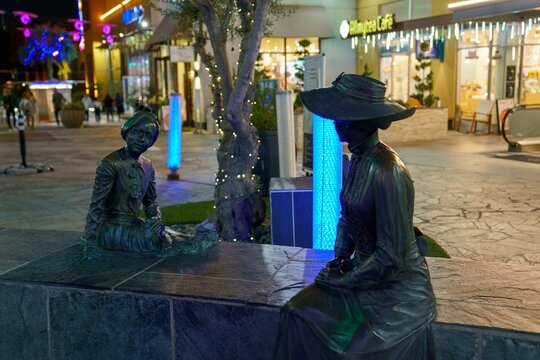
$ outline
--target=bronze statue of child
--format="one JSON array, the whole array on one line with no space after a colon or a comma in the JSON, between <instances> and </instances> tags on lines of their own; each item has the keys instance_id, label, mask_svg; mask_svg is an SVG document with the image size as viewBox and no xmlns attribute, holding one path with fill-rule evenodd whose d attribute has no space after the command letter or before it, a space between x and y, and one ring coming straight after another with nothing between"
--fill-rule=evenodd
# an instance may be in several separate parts
<instances>
[{"instance_id":1,"label":"bronze statue of child","mask_svg":"<svg viewBox=\"0 0 540 360\"><path fill-rule=\"evenodd\" d=\"M98 165L83 238L85 243L84 259L92 259L100 256L99 248L110 250L147 253L155 252L160 256L170 256L197 252L215 243L216 239L211 236L184 236L165 226L163 222L157 199L155 177L155 172L150 160L141 155L155 143L159 134L159 122L149 108L142 107L121 127L121 135L127 145L106 156ZM141 204L146 216L145 220L139 218L138 214Z\"/></svg>"},{"instance_id":2,"label":"bronze statue of child","mask_svg":"<svg viewBox=\"0 0 540 360\"><path fill-rule=\"evenodd\" d=\"M420 251L413 226L414 190L412 178L405 164L393 150L378 139L378 129L387 129L392 122L410 117L416 108L406 108L385 98L386 86L378 80L352 74L342 74L329 87L303 92L300 97L307 109L322 117L324 121L333 121L340 140L347 143L352 154L350 169L340 194L341 216L337 228L334 259L319 273L315 281L292 298L282 309L279 334L273 359L397 359L426 360L434 358L431 324L436 314L435 301L427 265Z\"/></svg>"}]
</instances>

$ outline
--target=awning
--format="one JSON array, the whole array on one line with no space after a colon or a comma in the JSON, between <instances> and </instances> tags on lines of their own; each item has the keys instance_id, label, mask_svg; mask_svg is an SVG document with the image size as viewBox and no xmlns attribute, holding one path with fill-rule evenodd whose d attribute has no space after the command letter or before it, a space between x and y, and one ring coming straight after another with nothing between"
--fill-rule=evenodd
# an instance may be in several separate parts
<instances>
[{"instance_id":1,"label":"awning","mask_svg":"<svg viewBox=\"0 0 540 360\"><path fill-rule=\"evenodd\" d=\"M535 12L535 10L540 10L540 4L538 0L492 0L473 5L469 5L452 9L453 13L452 21L458 22L475 19L504 16L504 20L513 21L518 21L528 12Z\"/></svg>"},{"instance_id":2,"label":"awning","mask_svg":"<svg viewBox=\"0 0 540 360\"><path fill-rule=\"evenodd\" d=\"M331 38L335 37L327 14L323 6L284 6L284 11L286 15L289 10L295 11L292 14L281 17L274 21L274 23L270 29L271 35L269 36L278 37L308 37Z\"/></svg>"},{"instance_id":3,"label":"awning","mask_svg":"<svg viewBox=\"0 0 540 360\"><path fill-rule=\"evenodd\" d=\"M164 16L162 20L153 32L152 36L148 40L145 47L145 51L149 51L155 45L162 44L166 42L172 38L172 36L175 32L178 22L178 21L167 16Z\"/></svg>"}]
</instances>

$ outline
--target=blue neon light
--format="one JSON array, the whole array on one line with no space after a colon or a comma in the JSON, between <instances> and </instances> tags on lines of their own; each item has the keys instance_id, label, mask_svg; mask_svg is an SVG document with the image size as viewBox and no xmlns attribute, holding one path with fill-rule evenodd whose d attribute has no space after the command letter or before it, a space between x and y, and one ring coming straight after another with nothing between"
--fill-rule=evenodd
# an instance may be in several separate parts
<instances>
[{"instance_id":1,"label":"blue neon light","mask_svg":"<svg viewBox=\"0 0 540 360\"><path fill-rule=\"evenodd\" d=\"M342 146L335 130L334 123L317 115L313 114L313 249L333 250L337 233L337 225L339 220L341 208L339 198L342 181Z\"/></svg>"},{"instance_id":2,"label":"blue neon light","mask_svg":"<svg viewBox=\"0 0 540 360\"><path fill-rule=\"evenodd\" d=\"M168 138L168 168L176 170L181 166L181 162L182 120L182 99L180 94L170 94L170 101L169 125Z\"/></svg>"}]
</instances>

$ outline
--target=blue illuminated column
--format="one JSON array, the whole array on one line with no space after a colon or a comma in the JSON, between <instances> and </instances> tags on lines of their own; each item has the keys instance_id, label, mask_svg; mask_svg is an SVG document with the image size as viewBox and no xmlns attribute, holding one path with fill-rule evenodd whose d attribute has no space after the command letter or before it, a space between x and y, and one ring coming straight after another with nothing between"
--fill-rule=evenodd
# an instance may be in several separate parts
<instances>
[{"instance_id":1,"label":"blue illuminated column","mask_svg":"<svg viewBox=\"0 0 540 360\"><path fill-rule=\"evenodd\" d=\"M334 127L334 122L313 114L313 249L319 249L330 250L334 249L337 230L337 225L340 215L341 208L339 198L342 181L342 146Z\"/></svg>"},{"instance_id":2,"label":"blue illuminated column","mask_svg":"<svg viewBox=\"0 0 540 360\"><path fill-rule=\"evenodd\" d=\"M181 153L182 119L182 99L180 94L175 93L170 95L169 125L168 138L168 168L172 171L168 175L168 180L179 180L179 175L177 172L181 165Z\"/></svg>"}]
</instances>

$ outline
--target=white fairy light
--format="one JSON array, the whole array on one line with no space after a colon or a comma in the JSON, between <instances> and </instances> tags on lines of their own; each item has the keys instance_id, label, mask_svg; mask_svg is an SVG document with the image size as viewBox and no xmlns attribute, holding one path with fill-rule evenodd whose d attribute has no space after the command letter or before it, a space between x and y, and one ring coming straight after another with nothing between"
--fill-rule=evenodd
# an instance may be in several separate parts
<instances>
[{"instance_id":1,"label":"white fairy light","mask_svg":"<svg viewBox=\"0 0 540 360\"><path fill-rule=\"evenodd\" d=\"M511 39L514 39L515 31L515 23L512 23L511 32Z\"/></svg>"}]
</instances>

